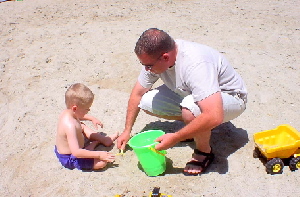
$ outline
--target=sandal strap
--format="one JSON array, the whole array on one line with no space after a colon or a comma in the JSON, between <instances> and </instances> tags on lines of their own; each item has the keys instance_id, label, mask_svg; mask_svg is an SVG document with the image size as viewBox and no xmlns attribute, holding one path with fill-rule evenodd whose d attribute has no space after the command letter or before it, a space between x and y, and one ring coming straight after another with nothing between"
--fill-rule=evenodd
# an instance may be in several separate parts
<instances>
[{"instance_id":1,"label":"sandal strap","mask_svg":"<svg viewBox=\"0 0 300 197\"><path fill-rule=\"evenodd\" d=\"M212 148L210 153L206 153L201 151L197 149L194 149L194 153L200 155L207 156L211 156L215 155L212 153Z\"/></svg>"},{"instance_id":2,"label":"sandal strap","mask_svg":"<svg viewBox=\"0 0 300 197\"><path fill-rule=\"evenodd\" d=\"M190 164L196 166L200 166L202 169L206 167L205 166L206 162L202 161L203 162L195 161L196 160L188 162L185 164L188 165Z\"/></svg>"},{"instance_id":3,"label":"sandal strap","mask_svg":"<svg viewBox=\"0 0 300 197\"><path fill-rule=\"evenodd\" d=\"M206 153L201 151L197 149L194 149L194 154L196 154L200 155L205 156L204 160L202 161L193 160L186 163L186 165L189 165L200 166L202 169L201 173L198 173L200 174L206 171L206 170L210 165L213 161L215 157L213 153L212 154L212 150L210 153ZM186 172L184 173L186 176L195 175L199 175L197 174L196 174Z\"/></svg>"},{"instance_id":4,"label":"sandal strap","mask_svg":"<svg viewBox=\"0 0 300 197\"><path fill-rule=\"evenodd\" d=\"M196 150L195 148L194 153L197 154L205 156L205 159L202 161L201 162L196 160L192 160L192 161L186 163L187 166L189 164L202 167L204 171L207 168L214 159L215 156L214 155L211 151L211 153L207 153L200 151L197 149Z\"/></svg>"},{"instance_id":5,"label":"sandal strap","mask_svg":"<svg viewBox=\"0 0 300 197\"><path fill-rule=\"evenodd\" d=\"M202 162L196 161L195 162L191 161L192 163L192 164L200 166L201 166L203 169L208 161L212 161L214 158L214 154L212 153L212 149L211 147L211 151L210 153L206 153L201 151L197 149L194 149L194 154L196 154L200 155L205 156L205 158ZM199 164L194 163L196 162Z\"/></svg>"}]
</instances>

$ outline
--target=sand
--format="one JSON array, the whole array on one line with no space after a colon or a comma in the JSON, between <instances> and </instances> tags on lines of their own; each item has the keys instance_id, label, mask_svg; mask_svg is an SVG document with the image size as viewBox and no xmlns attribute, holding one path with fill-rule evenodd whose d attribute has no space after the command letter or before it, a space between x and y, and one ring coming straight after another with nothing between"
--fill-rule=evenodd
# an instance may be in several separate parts
<instances>
[{"instance_id":1,"label":"sand","mask_svg":"<svg viewBox=\"0 0 300 197\"><path fill-rule=\"evenodd\" d=\"M117 194L137 197L148 196L154 187L161 187L161 192L176 197L215 196L300 196L300 171L291 172L286 165L282 174L276 175L267 174L263 162L252 157L254 147L253 134L260 131L272 129L282 124L288 124L300 131L299 111L300 105L299 91L300 37L300 19L299 2L295 0L269 1L253 0L194 1L196 0L174 1L119 1L97 0L91 1L25 0L0 3L0 41L1 45L0 54L0 129L1 149L0 164L0 196L92 196L111 197ZM164 175L156 177L149 177L139 168L137 158L132 149L128 149L123 157L118 156L115 163L104 171L98 172L85 172L65 169L58 162L53 152L56 126L58 115L64 108L64 94L68 86L76 82L84 83L92 89L96 96L90 114L100 119L105 127L98 131L110 134L123 131L127 104L131 89L135 83L141 67L133 51L135 43L142 32L151 27L156 27L167 31L172 37L194 41L211 46L224 54L245 80L249 93L247 109L240 117L215 129L211 139L216 159L206 173L196 177L186 177L181 172L192 153L193 143L180 143L167 151L167 169ZM173 132L183 126L180 122L168 121L148 116L141 112L133 129L133 134L148 129L162 129L167 132ZM118 153L117 147L106 148L114 153Z\"/></svg>"}]
</instances>

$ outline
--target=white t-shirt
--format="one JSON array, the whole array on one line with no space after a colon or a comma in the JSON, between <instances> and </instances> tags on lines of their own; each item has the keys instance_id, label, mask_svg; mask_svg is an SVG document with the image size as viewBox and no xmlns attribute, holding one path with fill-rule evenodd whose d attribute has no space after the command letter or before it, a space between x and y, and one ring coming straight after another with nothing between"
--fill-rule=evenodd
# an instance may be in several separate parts
<instances>
[{"instance_id":1,"label":"white t-shirt","mask_svg":"<svg viewBox=\"0 0 300 197\"><path fill-rule=\"evenodd\" d=\"M241 77L228 62L222 54L210 47L193 42L181 40L175 40L178 48L175 65L161 74L155 74L148 71L143 68L138 78L139 83L145 88L149 88L160 78L168 88L182 96L186 96L192 94L195 102L200 101L217 92L221 91L230 94L239 94L242 99L246 100L247 94L247 90Z\"/></svg>"}]
</instances>

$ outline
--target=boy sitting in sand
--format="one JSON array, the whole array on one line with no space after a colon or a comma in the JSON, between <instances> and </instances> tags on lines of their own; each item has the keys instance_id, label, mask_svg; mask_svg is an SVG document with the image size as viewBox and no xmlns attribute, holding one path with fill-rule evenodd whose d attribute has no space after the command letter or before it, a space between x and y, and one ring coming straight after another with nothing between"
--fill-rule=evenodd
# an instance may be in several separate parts
<instances>
[{"instance_id":1,"label":"boy sitting in sand","mask_svg":"<svg viewBox=\"0 0 300 197\"><path fill-rule=\"evenodd\" d=\"M118 133L108 137L94 131L81 122L79 120L88 120L92 121L96 129L98 125L103 126L101 122L93 116L87 115L93 102L94 95L90 89L84 85L79 83L76 83L69 87L65 94L66 109L61 114L59 118L57 130L55 152L57 157L62 165L67 168L72 169L76 168L80 170L95 170L103 168L107 165L108 162L113 162L115 158L114 154L104 151L93 151L97 145L101 143L105 146L111 146L118 136ZM85 147L85 137L92 142Z\"/></svg>"}]
</instances>

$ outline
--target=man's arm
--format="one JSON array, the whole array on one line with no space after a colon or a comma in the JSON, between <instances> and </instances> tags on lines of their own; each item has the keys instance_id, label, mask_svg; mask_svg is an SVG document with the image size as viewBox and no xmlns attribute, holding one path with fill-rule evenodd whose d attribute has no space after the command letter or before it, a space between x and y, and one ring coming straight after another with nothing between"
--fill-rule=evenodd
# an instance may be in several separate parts
<instances>
[{"instance_id":1,"label":"man's arm","mask_svg":"<svg viewBox=\"0 0 300 197\"><path fill-rule=\"evenodd\" d=\"M157 150L164 150L174 146L174 145L182 140L192 138L198 133L212 130L214 128L222 123L224 118L223 104L221 94L220 92L217 92L208 97L201 101L197 102L197 103L201 110L201 114L180 130L175 133L170 133L162 136L155 141L161 142L155 146Z\"/></svg>"},{"instance_id":2,"label":"man's arm","mask_svg":"<svg viewBox=\"0 0 300 197\"><path fill-rule=\"evenodd\" d=\"M124 150L125 148L125 146L128 141L130 137L130 133L140 110L140 109L138 106L140 102L142 97L150 88L145 88L137 81L133 89L132 90L128 103L127 110L125 126L125 128L122 134L118 137L117 142L117 144L118 148Z\"/></svg>"}]
</instances>

